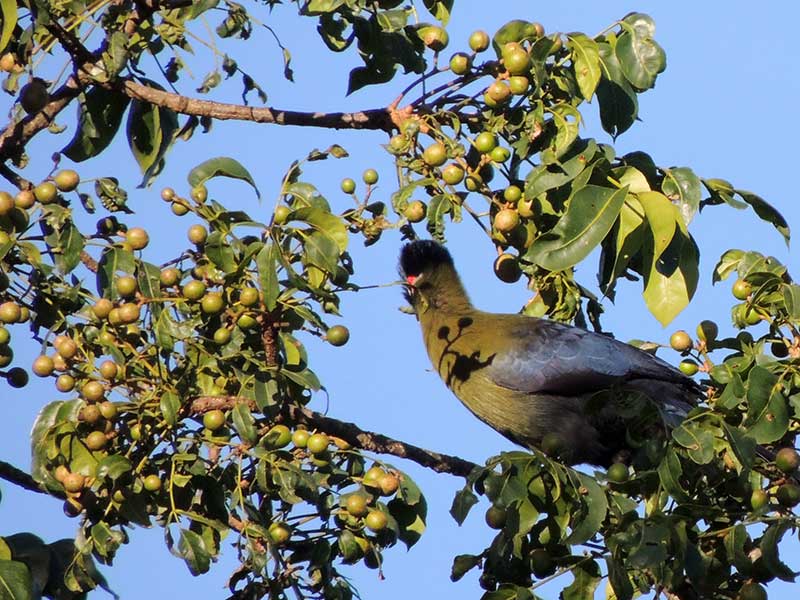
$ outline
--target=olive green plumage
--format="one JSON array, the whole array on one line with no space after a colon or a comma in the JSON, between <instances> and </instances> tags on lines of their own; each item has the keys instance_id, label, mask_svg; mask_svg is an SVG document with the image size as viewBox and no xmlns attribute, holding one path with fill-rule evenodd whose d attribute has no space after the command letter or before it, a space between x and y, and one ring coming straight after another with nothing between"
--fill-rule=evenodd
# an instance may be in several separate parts
<instances>
[{"instance_id":1,"label":"olive green plumage","mask_svg":"<svg viewBox=\"0 0 800 600\"><path fill-rule=\"evenodd\" d=\"M668 364L627 344L578 328L521 315L487 313L473 307L447 251L436 242L420 241L405 245L401 254L401 272L407 283L406 296L417 315L428 354L440 377L471 412L503 435L522 446L540 448L546 433L558 441L560 457L569 464L586 463L605 465L629 457L630 449L626 440L626 421L620 413L637 401L650 408L661 428L677 424L699 394L696 384Z\"/></svg>"}]
</instances>

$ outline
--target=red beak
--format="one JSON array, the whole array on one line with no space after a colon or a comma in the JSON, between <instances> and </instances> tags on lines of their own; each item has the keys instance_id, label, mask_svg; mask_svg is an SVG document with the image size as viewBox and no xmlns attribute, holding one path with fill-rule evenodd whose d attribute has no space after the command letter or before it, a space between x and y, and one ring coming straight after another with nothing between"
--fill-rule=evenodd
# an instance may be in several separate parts
<instances>
[{"instance_id":1,"label":"red beak","mask_svg":"<svg viewBox=\"0 0 800 600\"><path fill-rule=\"evenodd\" d=\"M407 281L409 285L413 285L416 280L418 276L414 275L408 275L406 278Z\"/></svg>"}]
</instances>

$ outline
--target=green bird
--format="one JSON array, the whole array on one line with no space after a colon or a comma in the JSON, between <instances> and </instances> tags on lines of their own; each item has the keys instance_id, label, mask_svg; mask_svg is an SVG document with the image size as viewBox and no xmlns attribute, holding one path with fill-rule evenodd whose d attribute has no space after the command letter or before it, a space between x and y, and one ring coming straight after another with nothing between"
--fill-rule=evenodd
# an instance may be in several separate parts
<instances>
[{"instance_id":1,"label":"green bird","mask_svg":"<svg viewBox=\"0 0 800 600\"><path fill-rule=\"evenodd\" d=\"M556 322L515 314L493 314L476 309L471 303L447 250L434 241L414 241L401 248L400 271L406 285L406 297L417 316L430 360L446 385L473 414L504 436L523 447L542 449L543 439L564 463L608 466L614 462L629 462L632 456L629 428L643 438L649 437L651 428L663 432L678 425L702 394L699 386L672 366L650 354L606 336Z\"/></svg>"}]
</instances>

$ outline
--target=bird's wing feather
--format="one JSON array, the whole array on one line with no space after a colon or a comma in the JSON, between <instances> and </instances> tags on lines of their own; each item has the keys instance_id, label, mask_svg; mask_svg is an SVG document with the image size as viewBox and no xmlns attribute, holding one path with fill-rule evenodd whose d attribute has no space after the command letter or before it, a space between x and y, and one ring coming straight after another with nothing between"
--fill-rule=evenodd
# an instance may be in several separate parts
<instances>
[{"instance_id":1,"label":"bird's wing feather","mask_svg":"<svg viewBox=\"0 0 800 600\"><path fill-rule=\"evenodd\" d=\"M603 389L618 383L640 379L646 379L673 383L692 391L697 385L667 363L656 357L627 344L606 336L556 322L520 316L509 333L512 340L507 349L498 353L488 368L487 374L497 385L522 392L572 396Z\"/></svg>"}]
</instances>

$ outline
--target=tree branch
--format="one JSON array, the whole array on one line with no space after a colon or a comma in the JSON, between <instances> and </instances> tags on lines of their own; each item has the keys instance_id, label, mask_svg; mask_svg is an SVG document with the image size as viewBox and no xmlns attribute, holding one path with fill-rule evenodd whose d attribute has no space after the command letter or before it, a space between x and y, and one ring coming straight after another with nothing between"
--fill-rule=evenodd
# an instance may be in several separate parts
<instances>
[{"instance_id":1,"label":"tree branch","mask_svg":"<svg viewBox=\"0 0 800 600\"><path fill-rule=\"evenodd\" d=\"M36 481L27 473L4 461L0 461L0 478L30 491L45 494L49 493L40 488Z\"/></svg>"},{"instance_id":2,"label":"tree branch","mask_svg":"<svg viewBox=\"0 0 800 600\"><path fill-rule=\"evenodd\" d=\"M302 424L309 428L321 430L330 435L340 438L357 448L378 454L385 454L407 459L433 471L464 477L480 465L458 457L430 451L408 443L393 439L381 434L364 430L353 423L338 420L298 406L284 405L279 415L275 418L275 422ZM196 398L191 404L190 411L198 415L215 409L229 409L239 403L246 403L252 411L256 409L254 401L233 396L204 396Z\"/></svg>"}]
</instances>

